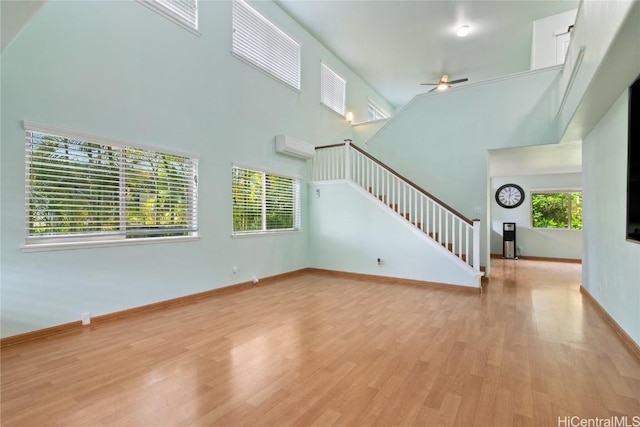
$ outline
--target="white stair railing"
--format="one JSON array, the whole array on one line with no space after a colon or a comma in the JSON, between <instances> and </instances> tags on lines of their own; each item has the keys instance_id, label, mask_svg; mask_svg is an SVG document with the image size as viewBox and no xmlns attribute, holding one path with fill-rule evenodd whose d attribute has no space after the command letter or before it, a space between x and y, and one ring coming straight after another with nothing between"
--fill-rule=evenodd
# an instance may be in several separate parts
<instances>
[{"instance_id":1,"label":"white stair railing","mask_svg":"<svg viewBox=\"0 0 640 427\"><path fill-rule=\"evenodd\" d=\"M350 180L372 194L388 207L404 218L463 262L480 272L480 221L468 219L356 146L351 145L351 140L345 140L345 143L321 147L317 147L313 165L313 177L314 181Z\"/></svg>"}]
</instances>

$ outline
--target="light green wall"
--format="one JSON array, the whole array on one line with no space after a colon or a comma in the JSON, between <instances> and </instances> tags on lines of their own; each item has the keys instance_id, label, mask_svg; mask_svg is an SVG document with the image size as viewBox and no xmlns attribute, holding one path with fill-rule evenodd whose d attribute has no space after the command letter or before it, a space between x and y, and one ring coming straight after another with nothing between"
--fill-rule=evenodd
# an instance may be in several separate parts
<instances>
[{"instance_id":1,"label":"light green wall","mask_svg":"<svg viewBox=\"0 0 640 427\"><path fill-rule=\"evenodd\" d=\"M491 254L502 254L503 232L503 222L515 222L517 227L516 234L517 247L521 256L580 259L582 255L582 230L560 230L532 229L531 224L531 190L554 190L581 189L581 173L567 173L565 174L525 175L506 177L495 177L491 179ZM500 207L495 200L495 192L503 184L514 183L522 187L525 192L525 201L518 208L508 209Z\"/></svg>"},{"instance_id":2,"label":"light green wall","mask_svg":"<svg viewBox=\"0 0 640 427\"><path fill-rule=\"evenodd\" d=\"M369 122L364 122L353 125L353 143L361 147L364 147L368 140L377 132L391 120L391 118L386 119L382 119Z\"/></svg>"},{"instance_id":3,"label":"light green wall","mask_svg":"<svg viewBox=\"0 0 640 427\"><path fill-rule=\"evenodd\" d=\"M310 237L312 243L310 257L310 265L316 268L409 279L476 287L480 286L480 277L459 266L457 261L434 242L429 242L425 235L373 196L354 184L343 182L338 183L309 183ZM382 262L380 266L376 263L379 257Z\"/></svg>"},{"instance_id":4,"label":"light green wall","mask_svg":"<svg viewBox=\"0 0 640 427\"><path fill-rule=\"evenodd\" d=\"M433 194L469 218L480 218L483 224L487 224L487 150L491 149L554 143L558 141L553 124L557 105L556 89L560 68L555 67L469 86L418 96L381 129L367 144L367 150L395 170ZM483 226L481 264L487 265L487 227Z\"/></svg>"},{"instance_id":5,"label":"light green wall","mask_svg":"<svg viewBox=\"0 0 640 427\"><path fill-rule=\"evenodd\" d=\"M557 48L556 33L561 32L566 32L570 25L574 25L576 20L577 8L557 14L539 19L533 22L533 32L531 50L531 62L530 69L537 69L557 65Z\"/></svg>"},{"instance_id":6,"label":"light green wall","mask_svg":"<svg viewBox=\"0 0 640 427\"><path fill-rule=\"evenodd\" d=\"M583 221L584 225L583 260L583 285L634 341L640 345L640 244L626 241L626 186L628 99L628 91L625 91L601 121L591 132L583 142Z\"/></svg>"},{"instance_id":7,"label":"light green wall","mask_svg":"<svg viewBox=\"0 0 640 427\"><path fill-rule=\"evenodd\" d=\"M575 26L564 67L560 87L559 97L564 96L564 88L568 86L579 54L580 48L584 47L584 55L568 94L564 106L559 115L558 128L560 132L564 132L566 128L573 119L577 108L584 99L585 91L589 90L595 76L621 27L637 1L621 0L613 1L582 1L578 10Z\"/></svg>"},{"instance_id":8,"label":"light green wall","mask_svg":"<svg viewBox=\"0 0 640 427\"><path fill-rule=\"evenodd\" d=\"M336 143L353 134L346 121L319 104L319 66L323 60L347 80L347 107L357 118L366 116L368 97L387 108L387 102L272 2L259 2L253 5L302 45L302 88L299 94L231 55L231 2L199 2L200 36L196 36L135 1L54 2L48 2L2 54L1 239L2 337L78 320L82 311L99 315L249 280L307 267L309 262L308 215L303 208L302 232L296 234L237 239L231 239L231 166L233 161L307 178L311 164L275 154L273 137L284 133L317 145ZM23 253L20 247L24 241L24 139L23 120L135 143L192 152L200 157L199 186L200 241L191 242L31 253ZM303 184L302 203L306 207L307 193ZM232 274L232 266L239 266L238 275Z\"/></svg>"}]
</instances>

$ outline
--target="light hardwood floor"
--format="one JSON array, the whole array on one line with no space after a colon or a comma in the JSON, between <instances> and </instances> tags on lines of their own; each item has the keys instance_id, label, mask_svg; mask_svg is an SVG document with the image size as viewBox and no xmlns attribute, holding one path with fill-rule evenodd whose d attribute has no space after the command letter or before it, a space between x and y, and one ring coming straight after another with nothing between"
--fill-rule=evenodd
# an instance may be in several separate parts
<instances>
[{"instance_id":1,"label":"light hardwood floor","mask_svg":"<svg viewBox=\"0 0 640 427\"><path fill-rule=\"evenodd\" d=\"M460 426L558 426L558 417L604 418L621 415L640 416L640 362L632 356L579 291L581 265L534 261L492 260L492 278L483 295L396 284L381 284L314 273L180 307L149 313L6 349L1 354L2 426L189 426L287 426L375 425Z\"/></svg>"}]
</instances>

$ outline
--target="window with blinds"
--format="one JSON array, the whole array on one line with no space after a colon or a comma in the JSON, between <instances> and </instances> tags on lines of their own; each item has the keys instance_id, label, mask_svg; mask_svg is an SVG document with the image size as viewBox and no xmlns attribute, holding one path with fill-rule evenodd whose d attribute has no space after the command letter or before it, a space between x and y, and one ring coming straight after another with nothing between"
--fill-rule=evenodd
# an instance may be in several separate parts
<instances>
[{"instance_id":1,"label":"window with blinds","mask_svg":"<svg viewBox=\"0 0 640 427\"><path fill-rule=\"evenodd\" d=\"M390 115L383 110L376 104L373 101L369 100L368 103L368 121L380 120L381 119L388 118L389 116Z\"/></svg>"},{"instance_id":2,"label":"window with blinds","mask_svg":"<svg viewBox=\"0 0 640 427\"><path fill-rule=\"evenodd\" d=\"M295 89L300 91L300 45L243 1L239 0L233 0L232 32L232 53L263 71Z\"/></svg>"},{"instance_id":3,"label":"window with blinds","mask_svg":"<svg viewBox=\"0 0 640 427\"><path fill-rule=\"evenodd\" d=\"M244 168L235 165L232 169L233 221L233 234L245 234L281 231L294 231L300 229L299 183L297 179Z\"/></svg>"},{"instance_id":4,"label":"window with blinds","mask_svg":"<svg viewBox=\"0 0 640 427\"><path fill-rule=\"evenodd\" d=\"M345 116L346 104L346 81L324 64L321 62L321 103L333 110L342 116Z\"/></svg>"},{"instance_id":5,"label":"window with blinds","mask_svg":"<svg viewBox=\"0 0 640 427\"><path fill-rule=\"evenodd\" d=\"M173 236L192 236L197 232L197 159L150 149L88 140L64 131L60 135L39 131L36 126L25 123L26 133L26 194L27 244L138 238L153 238Z\"/></svg>"},{"instance_id":6,"label":"window with blinds","mask_svg":"<svg viewBox=\"0 0 640 427\"><path fill-rule=\"evenodd\" d=\"M152 9L171 20L191 30L197 31L198 27L198 13L197 0L138 0L139 2Z\"/></svg>"}]
</instances>

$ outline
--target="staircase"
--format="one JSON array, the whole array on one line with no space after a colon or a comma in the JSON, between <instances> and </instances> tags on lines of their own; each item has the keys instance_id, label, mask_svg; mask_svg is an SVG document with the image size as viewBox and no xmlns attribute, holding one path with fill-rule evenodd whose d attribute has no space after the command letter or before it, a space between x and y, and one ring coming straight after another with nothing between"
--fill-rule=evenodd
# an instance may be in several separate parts
<instances>
[{"instance_id":1,"label":"staircase","mask_svg":"<svg viewBox=\"0 0 640 427\"><path fill-rule=\"evenodd\" d=\"M380 202L382 208L392 210L410 226L420 231L426 239L456 259L460 266L481 275L480 270L480 221L467 218L355 145L351 145L351 140L347 139L344 143L317 147L313 167L313 181L329 181L348 180L365 190Z\"/></svg>"}]
</instances>

